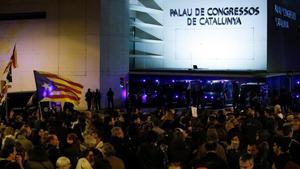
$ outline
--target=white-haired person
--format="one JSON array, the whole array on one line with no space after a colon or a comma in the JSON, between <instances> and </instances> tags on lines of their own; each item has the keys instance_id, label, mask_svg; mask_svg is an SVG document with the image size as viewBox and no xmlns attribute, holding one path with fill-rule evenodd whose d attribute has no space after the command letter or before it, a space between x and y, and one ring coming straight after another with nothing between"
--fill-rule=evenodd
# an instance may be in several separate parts
<instances>
[{"instance_id":1,"label":"white-haired person","mask_svg":"<svg viewBox=\"0 0 300 169\"><path fill-rule=\"evenodd\" d=\"M76 168L77 169L93 169L91 165L87 159L85 158L80 158L77 163Z\"/></svg>"},{"instance_id":2,"label":"white-haired person","mask_svg":"<svg viewBox=\"0 0 300 169\"><path fill-rule=\"evenodd\" d=\"M58 158L56 162L56 165L57 169L70 169L71 165L70 159L64 156L62 156Z\"/></svg>"}]
</instances>

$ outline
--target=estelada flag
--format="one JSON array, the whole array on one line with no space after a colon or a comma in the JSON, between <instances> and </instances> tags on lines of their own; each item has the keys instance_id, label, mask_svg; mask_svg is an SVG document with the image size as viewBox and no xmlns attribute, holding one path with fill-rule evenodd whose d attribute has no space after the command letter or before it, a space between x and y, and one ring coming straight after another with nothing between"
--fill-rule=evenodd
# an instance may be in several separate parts
<instances>
[{"instance_id":1,"label":"estelada flag","mask_svg":"<svg viewBox=\"0 0 300 169\"><path fill-rule=\"evenodd\" d=\"M34 75L36 83L37 93L37 97L38 101L43 102L43 101L62 102L69 102L75 104L73 105L77 105L79 104L83 88L83 85L80 84L72 81L68 79L64 78L59 75L47 72L41 71L34 71Z\"/></svg>"},{"instance_id":2,"label":"estelada flag","mask_svg":"<svg viewBox=\"0 0 300 169\"><path fill-rule=\"evenodd\" d=\"M10 59L4 70L3 75L4 76L6 77L5 80L1 80L0 97L0 105L2 105L4 101L5 101L7 96L8 88L11 88L12 78L12 68L16 68L17 66L17 58L16 45L14 45L13 51L11 55Z\"/></svg>"},{"instance_id":3,"label":"estelada flag","mask_svg":"<svg viewBox=\"0 0 300 169\"><path fill-rule=\"evenodd\" d=\"M12 54L8 63L4 70L3 74L4 74L9 71L10 68L13 67L11 68L16 68L17 66L17 56L16 45L14 45L14 48Z\"/></svg>"}]
</instances>

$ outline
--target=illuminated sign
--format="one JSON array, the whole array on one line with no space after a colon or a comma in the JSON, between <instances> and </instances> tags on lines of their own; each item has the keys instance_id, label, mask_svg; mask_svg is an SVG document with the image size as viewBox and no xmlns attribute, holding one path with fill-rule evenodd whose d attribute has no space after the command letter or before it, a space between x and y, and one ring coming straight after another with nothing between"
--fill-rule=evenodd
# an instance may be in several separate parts
<instances>
[{"instance_id":1,"label":"illuminated sign","mask_svg":"<svg viewBox=\"0 0 300 169\"><path fill-rule=\"evenodd\" d=\"M285 29L289 29L290 27L289 21L296 21L297 17L297 14L293 11L276 4L274 6L274 12L276 16L275 17L275 23L276 27Z\"/></svg>"},{"instance_id":2,"label":"illuminated sign","mask_svg":"<svg viewBox=\"0 0 300 169\"><path fill-rule=\"evenodd\" d=\"M164 61L163 68L192 68L193 65L197 65L199 69L208 70L266 70L267 60L267 0L261 0L246 1L236 0L169 0L165 0L163 3L164 48L163 59Z\"/></svg>"}]
</instances>

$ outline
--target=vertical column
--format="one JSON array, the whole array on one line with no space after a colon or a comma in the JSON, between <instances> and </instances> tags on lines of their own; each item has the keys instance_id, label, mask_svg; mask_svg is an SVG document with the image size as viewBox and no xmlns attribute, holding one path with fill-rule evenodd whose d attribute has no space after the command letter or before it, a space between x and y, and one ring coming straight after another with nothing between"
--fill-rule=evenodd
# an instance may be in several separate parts
<instances>
[{"instance_id":1,"label":"vertical column","mask_svg":"<svg viewBox=\"0 0 300 169\"><path fill-rule=\"evenodd\" d=\"M128 0L103 0L101 1L100 42L100 89L103 94L102 105L106 107L107 103L106 93L110 87L114 92L114 98L116 107L121 107L124 103L124 97L122 97L122 91L124 93L124 89L120 87L120 78L127 76L129 69L129 55L128 46L129 30L128 26L129 14Z\"/></svg>"}]
</instances>

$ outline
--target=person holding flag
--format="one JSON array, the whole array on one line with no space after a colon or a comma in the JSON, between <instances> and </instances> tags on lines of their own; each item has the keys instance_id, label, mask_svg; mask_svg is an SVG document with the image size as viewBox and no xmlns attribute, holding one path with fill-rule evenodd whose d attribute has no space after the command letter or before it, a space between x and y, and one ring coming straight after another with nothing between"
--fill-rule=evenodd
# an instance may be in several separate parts
<instances>
[{"instance_id":1,"label":"person holding flag","mask_svg":"<svg viewBox=\"0 0 300 169\"><path fill-rule=\"evenodd\" d=\"M1 80L1 86L0 101L0 105L4 105L3 104L6 100L8 89L9 88L11 88L12 78L12 69L18 68L17 67L17 56L16 45L14 45L13 51L8 63L5 68L3 72L3 77L5 77L5 79L3 80Z\"/></svg>"}]
</instances>

